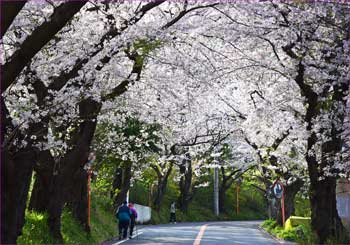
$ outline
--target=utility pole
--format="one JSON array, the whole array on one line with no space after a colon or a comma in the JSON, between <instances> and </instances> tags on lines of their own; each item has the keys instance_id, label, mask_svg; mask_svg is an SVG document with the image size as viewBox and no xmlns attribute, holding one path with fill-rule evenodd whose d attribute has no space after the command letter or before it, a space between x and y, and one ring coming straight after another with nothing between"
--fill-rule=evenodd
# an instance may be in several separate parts
<instances>
[{"instance_id":1,"label":"utility pole","mask_svg":"<svg viewBox=\"0 0 350 245\"><path fill-rule=\"evenodd\" d=\"M217 153L218 155L218 150L217 145L214 149L214 167L214 178L213 182L214 200L214 213L217 217L219 214L219 166L218 162L219 164Z\"/></svg>"},{"instance_id":2,"label":"utility pole","mask_svg":"<svg viewBox=\"0 0 350 245\"><path fill-rule=\"evenodd\" d=\"M217 165L214 169L214 213L217 217L219 214L219 170Z\"/></svg>"},{"instance_id":3,"label":"utility pole","mask_svg":"<svg viewBox=\"0 0 350 245\"><path fill-rule=\"evenodd\" d=\"M242 176L241 176L237 179L236 186L236 214L238 215L240 211L239 202L239 196L240 188L243 178L242 180Z\"/></svg>"},{"instance_id":4,"label":"utility pole","mask_svg":"<svg viewBox=\"0 0 350 245\"><path fill-rule=\"evenodd\" d=\"M238 184L236 187L236 213L238 216L239 212L239 195L240 187Z\"/></svg>"}]
</instances>

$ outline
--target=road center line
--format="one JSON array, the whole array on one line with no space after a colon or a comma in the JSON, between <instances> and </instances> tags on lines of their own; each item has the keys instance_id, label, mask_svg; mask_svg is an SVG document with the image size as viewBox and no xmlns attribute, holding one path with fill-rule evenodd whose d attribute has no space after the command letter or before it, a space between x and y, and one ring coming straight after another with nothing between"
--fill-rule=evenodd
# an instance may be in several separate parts
<instances>
[{"instance_id":1,"label":"road center line","mask_svg":"<svg viewBox=\"0 0 350 245\"><path fill-rule=\"evenodd\" d=\"M205 230L207 226L208 225L205 225L201 226L200 230L193 244L194 245L199 245L202 238Z\"/></svg>"}]
</instances>

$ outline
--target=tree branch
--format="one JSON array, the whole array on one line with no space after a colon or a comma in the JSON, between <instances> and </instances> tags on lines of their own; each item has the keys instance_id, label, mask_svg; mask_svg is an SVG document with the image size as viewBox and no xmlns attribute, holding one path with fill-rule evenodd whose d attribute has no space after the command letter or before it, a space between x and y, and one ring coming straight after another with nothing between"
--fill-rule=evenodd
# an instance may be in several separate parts
<instances>
[{"instance_id":1,"label":"tree branch","mask_svg":"<svg viewBox=\"0 0 350 245\"><path fill-rule=\"evenodd\" d=\"M194 10L210 7L213 7L219 4L220 3L216 3L212 4L201 6L194 7L186 10L187 9L185 9L179 13L176 17L169 22L163 26L162 27L163 30L168 28L175 24L177 22L188 13Z\"/></svg>"},{"instance_id":2,"label":"tree branch","mask_svg":"<svg viewBox=\"0 0 350 245\"><path fill-rule=\"evenodd\" d=\"M293 128L291 127L289 128L288 128L286 132L284 132L281 136L276 139L275 140L271 146L271 148L275 151L283 141L290 133L290 130Z\"/></svg>"},{"instance_id":3,"label":"tree branch","mask_svg":"<svg viewBox=\"0 0 350 245\"><path fill-rule=\"evenodd\" d=\"M23 42L18 50L13 54L8 62L1 66L2 74L3 74L2 81L2 92L6 91L7 88L15 81L16 77L20 74L23 69L34 56L66 25L66 23L87 3L84 1L80 2L67 2L62 4L54 10L54 13L50 16L49 21L44 22L33 31Z\"/></svg>"},{"instance_id":4,"label":"tree branch","mask_svg":"<svg viewBox=\"0 0 350 245\"><path fill-rule=\"evenodd\" d=\"M251 184L251 186L252 186L260 191L264 193L266 193L266 190L254 184Z\"/></svg>"},{"instance_id":5,"label":"tree branch","mask_svg":"<svg viewBox=\"0 0 350 245\"><path fill-rule=\"evenodd\" d=\"M24 6L27 1L27 0L23 1L0 1L1 7L1 38L3 37L15 18Z\"/></svg>"}]
</instances>

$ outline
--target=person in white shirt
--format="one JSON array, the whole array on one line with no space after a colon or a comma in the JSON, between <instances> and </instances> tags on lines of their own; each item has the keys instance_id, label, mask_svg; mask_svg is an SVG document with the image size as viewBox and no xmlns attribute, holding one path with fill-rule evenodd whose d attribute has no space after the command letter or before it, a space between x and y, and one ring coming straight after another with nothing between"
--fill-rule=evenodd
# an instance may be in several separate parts
<instances>
[{"instance_id":1,"label":"person in white shirt","mask_svg":"<svg viewBox=\"0 0 350 245\"><path fill-rule=\"evenodd\" d=\"M172 223L176 224L176 213L175 215L176 211L175 202L172 202L170 209L170 223Z\"/></svg>"}]
</instances>

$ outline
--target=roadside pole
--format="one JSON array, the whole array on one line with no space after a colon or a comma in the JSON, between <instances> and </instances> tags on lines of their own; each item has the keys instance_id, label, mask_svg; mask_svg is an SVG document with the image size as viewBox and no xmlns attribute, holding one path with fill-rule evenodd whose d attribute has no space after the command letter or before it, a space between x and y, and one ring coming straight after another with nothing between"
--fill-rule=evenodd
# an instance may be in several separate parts
<instances>
[{"instance_id":1,"label":"roadside pole","mask_svg":"<svg viewBox=\"0 0 350 245\"><path fill-rule=\"evenodd\" d=\"M219 161L218 156L220 155L219 150L217 146L214 147L213 161L214 167L213 192L213 197L214 201L213 205L214 209L214 214L217 216L219 216Z\"/></svg>"},{"instance_id":2,"label":"roadside pole","mask_svg":"<svg viewBox=\"0 0 350 245\"><path fill-rule=\"evenodd\" d=\"M88 176L87 183L87 210L87 225L89 230L90 230L91 220L91 183L92 167L93 163L96 158L95 154L92 152L91 151L88 157L88 161L85 165L84 168L87 172L87 178Z\"/></svg>"},{"instance_id":3,"label":"roadside pole","mask_svg":"<svg viewBox=\"0 0 350 245\"><path fill-rule=\"evenodd\" d=\"M239 212L239 195L240 187L238 184L236 187L236 213L238 216Z\"/></svg>"},{"instance_id":4,"label":"roadside pole","mask_svg":"<svg viewBox=\"0 0 350 245\"><path fill-rule=\"evenodd\" d=\"M285 209L284 194L285 190L284 192L284 186L282 182L281 181L281 185L283 189L281 202L282 214L282 223L284 228L285 220Z\"/></svg>"},{"instance_id":5,"label":"roadside pole","mask_svg":"<svg viewBox=\"0 0 350 245\"><path fill-rule=\"evenodd\" d=\"M90 229L90 223L91 225L90 218L91 202L91 185L90 187L91 183L91 168L89 168L88 171L88 226Z\"/></svg>"},{"instance_id":6,"label":"roadside pole","mask_svg":"<svg viewBox=\"0 0 350 245\"><path fill-rule=\"evenodd\" d=\"M238 215L240 211L239 208L240 208L239 205L239 197L240 187L242 183L242 176L241 176L237 179L236 184L236 214Z\"/></svg>"},{"instance_id":7,"label":"roadside pole","mask_svg":"<svg viewBox=\"0 0 350 245\"><path fill-rule=\"evenodd\" d=\"M148 206L151 207L152 200L151 199L152 195L152 191L153 185L152 183L149 183L149 187L148 198Z\"/></svg>"},{"instance_id":8,"label":"roadside pole","mask_svg":"<svg viewBox=\"0 0 350 245\"><path fill-rule=\"evenodd\" d=\"M219 170L217 166L214 169L214 213L217 217L219 214L219 177Z\"/></svg>"},{"instance_id":9,"label":"roadside pole","mask_svg":"<svg viewBox=\"0 0 350 245\"><path fill-rule=\"evenodd\" d=\"M276 197L276 198L281 199L281 204L282 220L282 224L284 228L285 220L285 205L284 196L285 192L284 187L284 183L278 179L274 182L274 183L272 187L274 193Z\"/></svg>"}]
</instances>

